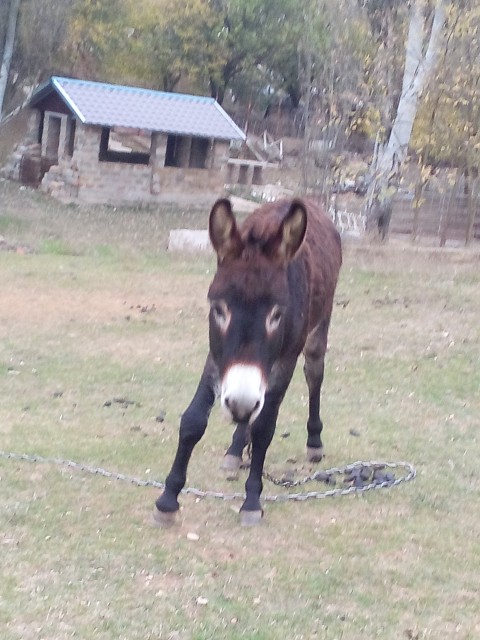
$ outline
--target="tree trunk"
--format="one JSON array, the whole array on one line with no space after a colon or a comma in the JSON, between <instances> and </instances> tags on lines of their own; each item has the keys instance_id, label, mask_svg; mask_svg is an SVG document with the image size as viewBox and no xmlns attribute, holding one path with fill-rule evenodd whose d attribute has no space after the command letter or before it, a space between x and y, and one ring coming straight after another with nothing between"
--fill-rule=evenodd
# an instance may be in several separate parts
<instances>
[{"instance_id":1,"label":"tree trunk","mask_svg":"<svg viewBox=\"0 0 480 640\"><path fill-rule=\"evenodd\" d=\"M388 233L388 222L382 212L387 209L391 210L398 187L398 182L402 165L406 157L420 97L430 75L438 60L440 43L446 16L446 8L449 0L436 0L435 10L427 47L424 54L425 29L426 27L424 14L425 0L415 0L412 4L407 41L402 91L388 142L379 157L377 165L374 169L374 178L370 186L367 209L367 228L376 229L384 236ZM382 215L387 224L387 229L379 223Z\"/></svg>"},{"instance_id":2,"label":"tree trunk","mask_svg":"<svg viewBox=\"0 0 480 640\"><path fill-rule=\"evenodd\" d=\"M468 217L465 241L466 246L471 242L474 232L475 221L477 213L479 185L479 179L478 172L474 172L470 171L468 175L468 179L470 182L470 187L468 191L468 204L467 209L468 213Z\"/></svg>"},{"instance_id":3,"label":"tree trunk","mask_svg":"<svg viewBox=\"0 0 480 640\"><path fill-rule=\"evenodd\" d=\"M303 142L302 165L302 180L304 191L309 186L310 180L309 172L310 162L311 125L310 118L310 107L312 91L312 70L313 60L312 51L308 43L304 53L305 61L305 85L304 98L304 133Z\"/></svg>"},{"instance_id":4,"label":"tree trunk","mask_svg":"<svg viewBox=\"0 0 480 640\"><path fill-rule=\"evenodd\" d=\"M424 0L416 0L412 8L406 50L405 68L401 95L389 140L380 160L378 169L382 173L397 172L406 157L420 96L438 59L440 41L446 17L446 10L447 0L437 0L427 49L425 55L423 52L425 21L423 13L424 9Z\"/></svg>"},{"instance_id":5,"label":"tree trunk","mask_svg":"<svg viewBox=\"0 0 480 640\"><path fill-rule=\"evenodd\" d=\"M21 0L10 0L10 6L3 53L2 62L0 70L0 122L2 118L3 104L6 91L10 67L14 46L17 21L19 10Z\"/></svg>"}]
</instances>

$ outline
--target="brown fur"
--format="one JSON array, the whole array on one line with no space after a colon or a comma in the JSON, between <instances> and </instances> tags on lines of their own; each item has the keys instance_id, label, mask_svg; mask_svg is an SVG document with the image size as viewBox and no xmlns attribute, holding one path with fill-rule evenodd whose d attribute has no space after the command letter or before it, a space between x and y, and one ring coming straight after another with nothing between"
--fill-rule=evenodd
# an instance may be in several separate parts
<instances>
[{"instance_id":1,"label":"brown fur","mask_svg":"<svg viewBox=\"0 0 480 640\"><path fill-rule=\"evenodd\" d=\"M310 200L283 200L261 206L238 228L228 200L218 200L210 215L210 236L218 258L218 268L209 290L210 312L210 352L194 398L182 417L177 454L164 491L156 503L158 510L166 513L178 510L177 495L185 484L186 470L193 448L205 431L210 410L219 388L223 389L222 401L238 424L226 456L226 463L231 472L232 460L239 466L247 438L251 436L252 452L250 471L246 484L246 498L241 510L245 524L256 522L261 514L260 499L264 458L274 432L279 408L294 371L298 356L303 349L305 357L304 371L309 391L307 454L311 460L318 461L322 456L320 398L328 331L337 279L342 260L340 237L334 225L317 204ZM230 394L227 372L238 365L260 371L264 386L262 393L252 386L252 372L241 382L240 391Z\"/></svg>"}]
</instances>

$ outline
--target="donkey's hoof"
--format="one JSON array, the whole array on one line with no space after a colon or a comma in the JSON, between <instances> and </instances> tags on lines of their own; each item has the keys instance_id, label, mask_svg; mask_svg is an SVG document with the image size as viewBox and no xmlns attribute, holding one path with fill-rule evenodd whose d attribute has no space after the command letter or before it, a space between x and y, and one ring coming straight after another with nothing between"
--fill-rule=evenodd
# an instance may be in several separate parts
<instances>
[{"instance_id":1,"label":"donkey's hoof","mask_svg":"<svg viewBox=\"0 0 480 640\"><path fill-rule=\"evenodd\" d=\"M226 476L227 480L236 480L238 479L240 467L242 462L242 458L235 456L231 454L226 454L224 457L221 468L226 472Z\"/></svg>"},{"instance_id":2,"label":"donkey's hoof","mask_svg":"<svg viewBox=\"0 0 480 640\"><path fill-rule=\"evenodd\" d=\"M242 526L255 526L261 523L263 516L263 510L250 511L242 510L240 512L240 522Z\"/></svg>"},{"instance_id":3,"label":"donkey's hoof","mask_svg":"<svg viewBox=\"0 0 480 640\"><path fill-rule=\"evenodd\" d=\"M161 528L168 528L173 526L176 522L176 511L172 512L165 512L161 511L154 505L152 516L152 522L154 526Z\"/></svg>"},{"instance_id":4,"label":"donkey's hoof","mask_svg":"<svg viewBox=\"0 0 480 640\"><path fill-rule=\"evenodd\" d=\"M306 456L308 462L316 463L320 462L323 458L324 456L323 447L317 447L319 448L311 447L307 447L307 452Z\"/></svg>"}]
</instances>

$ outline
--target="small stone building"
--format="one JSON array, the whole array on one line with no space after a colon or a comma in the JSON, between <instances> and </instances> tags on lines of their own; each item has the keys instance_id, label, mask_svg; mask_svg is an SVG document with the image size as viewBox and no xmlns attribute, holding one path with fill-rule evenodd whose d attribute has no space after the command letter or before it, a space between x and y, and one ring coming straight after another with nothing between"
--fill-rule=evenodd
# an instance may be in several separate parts
<instances>
[{"instance_id":1,"label":"small stone building","mask_svg":"<svg viewBox=\"0 0 480 640\"><path fill-rule=\"evenodd\" d=\"M228 177L229 146L232 141L244 142L245 135L216 101L211 98L58 77L53 77L34 92L29 104L32 113L27 139L18 146L4 172L9 177L24 183L39 186L44 191L64 201L114 204L140 202L153 202L185 196L195 198L220 192Z\"/></svg>"}]
</instances>

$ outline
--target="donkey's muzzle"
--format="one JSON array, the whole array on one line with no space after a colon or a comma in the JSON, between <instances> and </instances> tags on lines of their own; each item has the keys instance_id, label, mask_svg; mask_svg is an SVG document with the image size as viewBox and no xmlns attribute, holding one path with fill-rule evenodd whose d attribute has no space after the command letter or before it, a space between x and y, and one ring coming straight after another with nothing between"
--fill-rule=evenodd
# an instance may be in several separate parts
<instances>
[{"instance_id":1,"label":"donkey's muzzle","mask_svg":"<svg viewBox=\"0 0 480 640\"><path fill-rule=\"evenodd\" d=\"M228 368L222 381L221 398L221 403L228 416L235 422L252 424L262 410L264 402L266 386L263 374L260 368L256 365L244 364L236 364Z\"/></svg>"}]
</instances>

